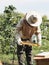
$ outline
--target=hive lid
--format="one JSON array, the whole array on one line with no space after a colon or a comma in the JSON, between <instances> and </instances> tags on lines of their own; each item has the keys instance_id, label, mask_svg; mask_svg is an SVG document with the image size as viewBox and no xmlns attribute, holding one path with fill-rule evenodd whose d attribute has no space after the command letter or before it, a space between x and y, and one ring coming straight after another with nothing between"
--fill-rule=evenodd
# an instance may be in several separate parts
<instances>
[{"instance_id":1,"label":"hive lid","mask_svg":"<svg viewBox=\"0 0 49 65\"><path fill-rule=\"evenodd\" d=\"M38 54L34 55L37 57L42 57L49 58L49 52L43 52Z\"/></svg>"}]
</instances>

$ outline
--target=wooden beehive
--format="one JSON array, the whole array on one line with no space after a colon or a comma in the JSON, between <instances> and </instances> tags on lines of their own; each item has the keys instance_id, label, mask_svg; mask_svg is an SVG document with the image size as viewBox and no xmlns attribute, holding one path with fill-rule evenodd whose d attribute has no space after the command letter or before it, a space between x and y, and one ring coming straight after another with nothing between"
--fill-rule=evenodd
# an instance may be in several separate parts
<instances>
[{"instance_id":1,"label":"wooden beehive","mask_svg":"<svg viewBox=\"0 0 49 65\"><path fill-rule=\"evenodd\" d=\"M49 65L49 52L45 52L43 55L43 52L41 56L40 54L35 55L34 59L36 63L36 65ZM47 55L48 55L48 56L47 57Z\"/></svg>"}]
</instances>

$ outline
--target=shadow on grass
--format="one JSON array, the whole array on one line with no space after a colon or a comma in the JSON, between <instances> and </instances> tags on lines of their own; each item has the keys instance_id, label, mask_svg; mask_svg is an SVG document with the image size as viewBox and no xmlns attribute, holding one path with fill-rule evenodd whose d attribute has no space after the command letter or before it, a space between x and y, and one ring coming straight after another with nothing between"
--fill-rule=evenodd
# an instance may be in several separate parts
<instances>
[{"instance_id":1,"label":"shadow on grass","mask_svg":"<svg viewBox=\"0 0 49 65\"><path fill-rule=\"evenodd\" d=\"M9 62L11 63L6 62L2 62L2 64L0 65L18 65L18 62L16 61L14 62Z\"/></svg>"},{"instance_id":2,"label":"shadow on grass","mask_svg":"<svg viewBox=\"0 0 49 65\"><path fill-rule=\"evenodd\" d=\"M7 63L3 62L2 65L13 65L11 64Z\"/></svg>"}]
</instances>

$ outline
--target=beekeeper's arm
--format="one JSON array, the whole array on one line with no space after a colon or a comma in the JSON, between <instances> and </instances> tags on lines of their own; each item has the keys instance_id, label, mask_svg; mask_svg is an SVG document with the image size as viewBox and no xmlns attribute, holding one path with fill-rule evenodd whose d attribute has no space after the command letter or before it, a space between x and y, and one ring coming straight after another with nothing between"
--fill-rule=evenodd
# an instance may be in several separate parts
<instances>
[{"instance_id":1,"label":"beekeeper's arm","mask_svg":"<svg viewBox=\"0 0 49 65\"><path fill-rule=\"evenodd\" d=\"M19 43L23 42L21 40L20 32L22 27L23 19L21 19L16 26L15 35L15 42L17 42L20 46L21 44Z\"/></svg>"},{"instance_id":2,"label":"beekeeper's arm","mask_svg":"<svg viewBox=\"0 0 49 65\"><path fill-rule=\"evenodd\" d=\"M37 35L37 42L40 47L42 45L41 38L41 30L39 26L37 32L37 33L36 37Z\"/></svg>"}]
</instances>

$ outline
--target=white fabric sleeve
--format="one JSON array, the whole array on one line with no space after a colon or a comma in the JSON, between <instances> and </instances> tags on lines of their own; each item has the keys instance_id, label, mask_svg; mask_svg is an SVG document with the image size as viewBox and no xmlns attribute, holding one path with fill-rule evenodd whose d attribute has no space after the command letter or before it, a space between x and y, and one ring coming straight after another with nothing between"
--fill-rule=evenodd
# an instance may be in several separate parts
<instances>
[{"instance_id":1,"label":"white fabric sleeve","mask_svg":"<svg viewBox=\"0 0 49 65\"><path fill-rule=\"evenodd\" d=\"M16 38L16 40L19 45L22 41L21 42L20 30L21 26L22 28L23 19L21 19L18 23L16 27L15 40Z\"/></svg>"},{"instance_id":2,"label":"white fabric sleeve","mask_svg":"<svg viewBox=\"0 0 49 65\"><path fill-rule=\"evenodd\" d=\"M41 31L39 26L37 32L38 33L37 38L37 43L41 46L42 45L41 40Z\"/></svg>"},{"instance_id":3,"label":"white fabric sleeve","mask_svg":"<svg viewBox=\"0 0 49 65\"><path fill-rule=\"evenodd\" d=\"M19 34L16 34L15 38L17 43L17 44L22 45L20 44L21 42L21 38Z\"/></svg>"},{"instance_id":4,"label":"white fabric sleeve","mask_svg":"<svg viewBox=\"0 0 49 65\"><path fill-rule=\"evenodd\" d=\"M41 34L40 32L37 36L37 43L41 46L42 45L41 40Z\"/></svg>"}]
</instances>

